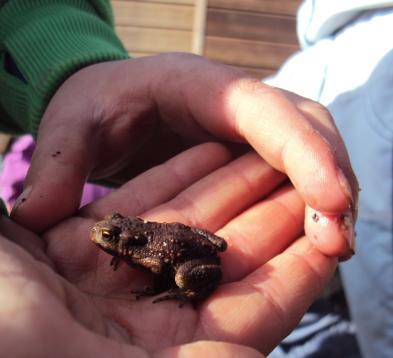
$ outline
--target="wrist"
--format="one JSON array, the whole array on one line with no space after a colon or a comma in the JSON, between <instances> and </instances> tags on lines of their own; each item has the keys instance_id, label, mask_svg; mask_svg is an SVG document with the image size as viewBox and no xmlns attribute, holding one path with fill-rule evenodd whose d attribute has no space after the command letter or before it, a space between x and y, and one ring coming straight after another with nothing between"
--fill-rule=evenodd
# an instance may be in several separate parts
<instances>
[{"instance_id":1,"label":"wrist","mask_svg":"<svg viewBox=\"0 0 393 358\"><path fill-rule=\"evenodd\" d=\"M15 1L5 4L0 10L0 27L3 34L2 42L6 53L10 56L23 77L22 79L0 70L0 81L5 84L5 88L2 92L10 94L0 101L6 111L15 121L19 121L18 126L25 131L36 134L42 115L51 97L64 80L80 69L93 63L128 58L127 53L111 26L107 23L85 4L71 6L67 1L54 3L49 1L34 2L20 1Z\"/></svg>"}]
</instances>

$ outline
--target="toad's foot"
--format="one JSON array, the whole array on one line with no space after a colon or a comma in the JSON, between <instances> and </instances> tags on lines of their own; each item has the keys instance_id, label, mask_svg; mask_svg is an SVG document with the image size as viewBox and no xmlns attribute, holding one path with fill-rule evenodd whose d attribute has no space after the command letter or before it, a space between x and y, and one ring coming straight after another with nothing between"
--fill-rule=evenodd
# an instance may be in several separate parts
<instances>
[{"instance_id":1,"label":"toad's foot","mask_svg":"<svg viewBox=\"0 0 393 358\"><path fill-rule=\"evenodd\" d=\"M188 302L193 301L198 298L199 295L194 292L195 291L187 290L183 290L176 288L175 288L168 291L163 295L159 297L158 297L151 302L155 304L159 302L171 300L175 300L179 301L179 307L181 308L184 304Z\"/></svg>"},{"instance_id":2,"label":"toad's foot","mask_svg":"<svg viewBox=\"0 0 393 358\"><path fill-rule=\"evenodd\" d=\"M131 290L131 293L135 295L135 297L137 300L142 297L149 296L153 296L158 294L162 292L163 291L158 291L158 290L152 287L146 287L142 289Z\"/></svg>"}]
</instances>

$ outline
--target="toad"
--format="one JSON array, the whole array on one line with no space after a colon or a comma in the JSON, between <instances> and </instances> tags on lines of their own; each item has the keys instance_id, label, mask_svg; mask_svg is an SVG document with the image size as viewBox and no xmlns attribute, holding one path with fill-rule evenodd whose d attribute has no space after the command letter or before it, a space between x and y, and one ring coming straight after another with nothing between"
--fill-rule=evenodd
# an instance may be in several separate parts
<instances>
[{"instance_id":1,"label":"toad","mask_svg":"<svg viewBox=\"0 0 393 358\"><path fill-rule=\"evenodd\" d=\"M103 250L113 256L111 263L115 271L122 260L132 267L152 274L154 278L154 286L139 290L131 291L138 297L166 293L154 299L153 303L168 300L178 300L182 302L190 301L195 302L207 297L218 285L222 278L222 274L218 252L224 251L227 246L226 241L206 230L192 227L179 223L165 223L149 222L136 217L125 217L118 213L116 213L96 223L91 232L91 240Z\"/></svg>"}]
</instances>

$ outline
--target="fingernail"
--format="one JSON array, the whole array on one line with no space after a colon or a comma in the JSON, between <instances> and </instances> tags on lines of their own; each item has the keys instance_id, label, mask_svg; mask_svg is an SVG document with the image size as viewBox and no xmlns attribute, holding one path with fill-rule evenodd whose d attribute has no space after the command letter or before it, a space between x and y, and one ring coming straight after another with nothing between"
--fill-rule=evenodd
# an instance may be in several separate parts
<instances>
[{"instance_id":1,"label":"fingernail","mask_svg":"<svg viewBox=\"0 0 393 358\"><path fill-rule=\"evenodd\" d=\"M32 186L28 186L28 187L24 189L24 190L16 200L14 205L11 211L10 216L11 217L13 217L18 209L28 198L32 190Z\"/></svg>"},{"instance_id":2,"label":"fingernail","mask_svg":"<svg viewBox=\"0 0 393 358\"><path fill-rule=\"evenodd\" d=\"M345 261L350 259L355 253L355 245L356 247L355 235L353 215L351 209L348 209L347 212L343 213L338 220L339 220L339 227L345 238L348 244L349 249L348 250L344 255L340 257L340 261Z\"/></svg>"},{"instance_id":3,"label":"fingernail","mask_svg":"<svg viewBox=\"0 0 393 358\"><path fill-rule=\"evenodd\" d=\"M347 241L350 248L354 253L355 251L355 240L354 223L353 216L351 210L348 210L340 216L340 227Z\"/></svg>"},{"instance_id":4,"label":"fingernail","mask_svg":"<svg viewBox=\"0 0 393 358\"><path fill-rule=\"evenodd\" d=\"M350 200L350 205L352 206L354 202L354 199L351 187L347 178L341 168L338 168L338 180L341 187L343 191L345 196Z\"/></svg>"}]
</instances>

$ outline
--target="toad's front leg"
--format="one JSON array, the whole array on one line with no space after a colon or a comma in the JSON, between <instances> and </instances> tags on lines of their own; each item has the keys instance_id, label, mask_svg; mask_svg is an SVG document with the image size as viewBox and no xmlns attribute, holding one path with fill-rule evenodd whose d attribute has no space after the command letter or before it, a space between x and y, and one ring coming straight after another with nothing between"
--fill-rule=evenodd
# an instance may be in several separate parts
<instances>
[{"instance_id":1,"label":"toad's front leg","mask_svg":"<svg viewBox=\"0 0 393 358\"><path fill-rule=\"evenodd\" d=\"M110 266L112 266L114 271L116 271L121 261L121 258L117 256L113 256L110 262Z\"/></svg>"}]
</instances>

